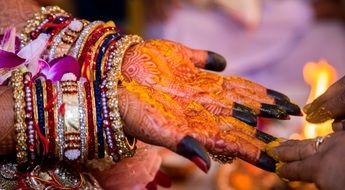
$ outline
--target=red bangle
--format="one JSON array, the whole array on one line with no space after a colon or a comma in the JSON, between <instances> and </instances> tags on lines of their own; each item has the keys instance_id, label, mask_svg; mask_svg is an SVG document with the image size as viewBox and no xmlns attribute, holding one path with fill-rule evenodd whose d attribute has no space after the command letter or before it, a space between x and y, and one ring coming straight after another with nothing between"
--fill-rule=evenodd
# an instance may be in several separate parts
<instances>
[{"instance_id":1,"label":"red bangle","mask_svg":"<svg viewBox=\"0 0 345 190\"><path fill-rule=\"evenodd\" d=\"M91 160L95 158L95 151L96 153L95 146L95 128L93 106L92 101L93 99L91 93L91 87L89 82L85 82L84 85L86 97L87 109L87 113L88 131L88 159Z\"/></svg>"},{"instance_id":2,"label":"red bangle","mask_svg":"<svg viewBox=\"0 0 345 190\"><path fill-rule=\"evenodd\" d=\"M93 60L92 53L92 48L102 35L104 35L104 33L113 31L116 32L116 28L114 27L104 27L100 26L100 27L93 31L93 32L89 37L86 42L81 52L80 56L78 60L81 65L82 63L82 76L86 76L87 71L91 70L89 69L90 65Z\"/></svg>"},{"instance_id":3,"label":"red bangle","mask_svg":"<svg viewBox=\"0 0 345 190\"><path fill-rule=\"evenodd\" d=\"M56 138L55 129L55 125L54 110L54 106L53 106L55 101L54 88L53 90L52 81L50 80L46 80L46 88L47 104L45 108L47 112L48 122L48 131L49 149L49 153L55 155L55 136Z\"/></svg>"}]
</instances>

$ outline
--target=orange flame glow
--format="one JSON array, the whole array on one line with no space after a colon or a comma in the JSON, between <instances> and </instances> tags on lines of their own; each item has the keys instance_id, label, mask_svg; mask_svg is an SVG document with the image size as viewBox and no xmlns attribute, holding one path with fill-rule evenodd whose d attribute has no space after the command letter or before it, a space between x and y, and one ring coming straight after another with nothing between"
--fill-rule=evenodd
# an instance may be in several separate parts
<instances>
[{"instance_id":1,"label":"orange flame glow","mask_svg":"<svg viewBox=\"0 0 345 190\"><path fill-rule=\"evenodd\" d=\"M316 63L312 62L308 63L304 66L303 72L304 80L311 86L311 90L308 99L307 103L309 103L326 91L329 86L335 81L336 77L336 73L335 69L324 60L322 60ZM326 121L325 123L317 124L313 124L306 122L304 129L304 138L313 138L317 136L325 135L331 132L331 125L332 121Z\"/></svg>"}]
</instances>

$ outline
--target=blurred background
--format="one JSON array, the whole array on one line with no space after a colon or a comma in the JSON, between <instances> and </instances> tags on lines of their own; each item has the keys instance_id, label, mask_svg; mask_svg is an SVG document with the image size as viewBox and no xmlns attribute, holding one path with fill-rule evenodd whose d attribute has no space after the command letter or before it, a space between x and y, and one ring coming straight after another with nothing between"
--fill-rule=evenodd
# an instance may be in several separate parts
<instances>
[{"instance_id":1,"label":"blurred background","mask_svg":"<svg viewBox=\"0 0 345 190\"><path fill-rule=\"evenodd\" d=\"M298 105L303 106L324 91L332 82L345 74L345 0L339 0L126 0L40 0L43 5L56 4L78 16L90 20L114 20L118 26L128 33L140 34L147 39L156 38L162 38L180 42L194 48L211 50L219 53L226 57L228 65L223 75L239 75L285 93L293 99ZM233 189L239 190L274 189L316 189L312 184L290 183L284 183L275 175L263 171L237 160L232 164L225 165L213 164L210 174L206 175L199 171L187 161L163 149L162 154L164 158L163 169L174 179L172 189L214 189L218 190ZM305 123L303 118L292 118L292 121L274 121L260 120L259 128L277 136L288 138L312 138L329 132L330 128L328 123L318 126Z\"/></svg>"}]
</instances>

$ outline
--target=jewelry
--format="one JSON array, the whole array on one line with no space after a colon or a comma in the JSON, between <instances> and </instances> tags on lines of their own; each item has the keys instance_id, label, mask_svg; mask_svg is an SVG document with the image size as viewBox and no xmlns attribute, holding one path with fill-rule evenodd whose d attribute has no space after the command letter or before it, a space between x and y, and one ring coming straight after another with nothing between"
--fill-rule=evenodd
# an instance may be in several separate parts
<instances>
[{"instance_id":1,"label":"jewelry","mask_svg":"<svg viewBox=\"0 0 345 190\"><path fill-rule=\"evenodd\" d=\"M124 133L122 120L119 111L117 96L118 81L122 80L121 69L122 61L126 50L131 46L135 44L141 43L144 41L141 37L134 35L126 35L118 41L116 45L116 49L113 53L113 58L108 60L107 67L107 71L105 79L105 86L107 90L106 94L107 100L107 104L109 111L109 116L111 123L111 127L114 133L115 141L118 151L118 155L113 156L114 161L118 161L123 158L133 156L135 152L135 140L131 143Z\"/></svg>"},{"instance_id":2,"label":"jewelry","mask_svg":"<svg viewBox=\"0 0 345 190\"><path fill-rule=\"evenodd\" d=\"M80 134L80 144L81 158L83 161L86 157L87 159L87 142L86 144L87 138L87 134L88 129L87 120L85 113L85 91L81 83L79 82L77 82L78 86L78 99L79 105L78 109L79 115L79 122L80 130L79 128Z\"/></svg>"},{"instance_id":3,"label":"jewelry","mask_svg":"<svg viewBox=\"0 0 345 190\"><path fill-rule=\"evenodd\" d=\"M55 150L56 145L55 141L56 135L57 134L55 131L55 121L56 121L55 117L58 113L54 111L55 100L55 94L52 82L51 80L46 80L45 83L46 90L44 91L46 92L45 96L46 100L45 104L46 116L46 121L48 121L46 126L46 130L49 142L49 153L53 155L57 154L56 153L56 148Z\"/></svg>"},{"instance_id":4,"label":"jewelry","mask_svg":"<svg viewBox=\"0 0 345 190\"><path fill-rule=\"evenodd\" d=\"M16 70L12 73L11 81L11 85L13 89L14 106L15 116L14 124L16 132L16 139L17 143L16 145L17 155L16 153L17 159L17 163L20 164L26 163L28 160L28 155L26 141L27 141L27 137L26 133L27 127L25 123L25 105L24 96L25 98L23 80L24 79L23 75L20 71Z\"/></svg>"},{"instance_id":5,"label":"jewelry","mask_svg":"<svg viewBox=\"0 0 345 190\"><path fill-rule=\"evenodd\" d=\"M65 11L60 8L56 6L49 6L45 7L41 7L41 8L40 12L34 14L33 18L27 21L27 24L20 35L21 43L22 46L24 46L31 40L30 35L30 33L36 29L39 25L41 25L44 20L47 19L46 23L47 22L50 20L53 20L53 15L55 14L68 15Z\"/></svg>"},{"instance_id":6,"label":"jewelry","mask_svg":"<svg viewBox=\"0 0 345 190\"><path fill-rule=\"evenodd\" d=\"M60 82L57 82L56 87L58 95L57 100L57 104L55 109L58 117L57 120L57 128L56 126L57 134L57 146L56 146L58 158L61 160L63 159L64 147L65 142L64 133L64 124L63 113L61 113L61 107L63 103L63 95L62 88Z\"/></svg>"},{"instance_id":7,"label":"jewelry","mask_svg":"<svg viewBox=\"0 0 345 190\"><path fill-rule=\"evenodd\" d=\"M101 95L100 84L97 82L99 81L94 81L93 84L94 89L94 93L96 113L96 121L97 141L95 141L99 144L97 146L98 158L104 158L105 155L104 150L104 146L103 129L102 110Z\"/></svg>"},{"instance_id":8,"label":"jewelry","mask_svg":"<svg viewBox=\"0 0 345 190\"><path fill-rule=\"evenodd\" d=\"M315 151L316 153L319 152L320 147L322 143L323 143L326 138L330 137L330 135L326 135L328 136L318 137L316 137L315 142Z\"/></svg>"},{"instance_id":9,"label":"jewelry","mask_svg":"<svg viewBox=\"0 0 345 190\"><path fill-rule=\"evenodd\" d=\"M83 49L84 44L89 35L93 32L92 31L99 27L100 25L104 23L105 22L99 21L96 21L92 22L84 28L80 35L76 41L74 45L70 50L68 54L77 59L79 58L80 53L81 49Z\"/></svg>"},{"instance_id":10,"label":"jewelry","mask_svg":"<svg viewBox=\"0 0 345 190\"><path fill-rule=\"evenodd\" d=\"M27 142L29 157L29 161L31 165L34 165L34 163L36 159L36 134L34 128L34 122L33 101L32 86L31 73L25 73L24 75L24 79L23 84L24 82L25 100L25 113L26 111L25 120L27 128L27 135L28 139Z\"/></svg>"},{"instance_id":11,"label":"jewelry","mask_svg":"<svg viewBox=\"0 0 345 190\"><path fill-rule=\"evenodd\" d=\"M95 149L95 125L94 120L95 122L94 115L94 109L93 111L94 106L91 89L91 85L88 81L84 83L85 94L86 98L86 104L88 129L88 158L89 160L94 159L96 150Z\"/></svg>"}]
</instances>

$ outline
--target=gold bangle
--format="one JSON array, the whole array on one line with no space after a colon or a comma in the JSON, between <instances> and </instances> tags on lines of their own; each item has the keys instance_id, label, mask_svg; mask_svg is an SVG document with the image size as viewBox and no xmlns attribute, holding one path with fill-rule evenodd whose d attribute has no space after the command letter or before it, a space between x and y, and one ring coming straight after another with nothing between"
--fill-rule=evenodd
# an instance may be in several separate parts
<instances>
[{"instance_id":1,"label":"gold bangle","mask_svg":"<svg viewBox=\"0 0 345 190\"><path fill-rule=\"evenodd\" d=\"M120 114L118 103L118 93L117 95L118 82L124 78L121 74L121 67L124 55L126 51L130 46L144 42L142 38L136 35L127 35L122 38L116 43L116 50L110 55L112 55L107 64L107 71L105 81L105 86L107 89L106 98L107 96L107 104L109 111L109 115L113 132L114 132L115 142L118 149L118 157L113 157L114 160L117 161L123 158L133 156L135 152L136 147L135 146L135 138L132 143L129 140L125 135L123 129L123 123Z\"/></svg>"},{"instance_id":2,"label":"gold bangle","mask_svg":"<svg viewBox=\"0 0 345 190\"><path fill-rule=\"evenodd\" d=\"M45 7L41 7L41 8L40 12L34 14L33 18L27 21L27 24L20 35L21 43L22 46L26 45L30 40L30 32L34 30L45 20L48 15L53 14L64 14L68 15L64 10L57 6L49 6Z\"/></svg>"},{"instance_id":3,"label":"gold bangle","mask_svg":"<svg viewBox=\"0 0 345 190\"><path fill-rule=\"evenodd\" d=\"M26 133L27 127L25 123L25 113L24 88L23 79L24 79L23 75L20 71L16 70L12 72L11 83L12 89L13 87L14 109L15 115L14 124L16 132L16 142L17 140L16 149L17 153L16 154L18 164L22 164L27 162L28 160L28 152L26 141L27 143L27 135Z\"/></svg>"}]
</instances>

